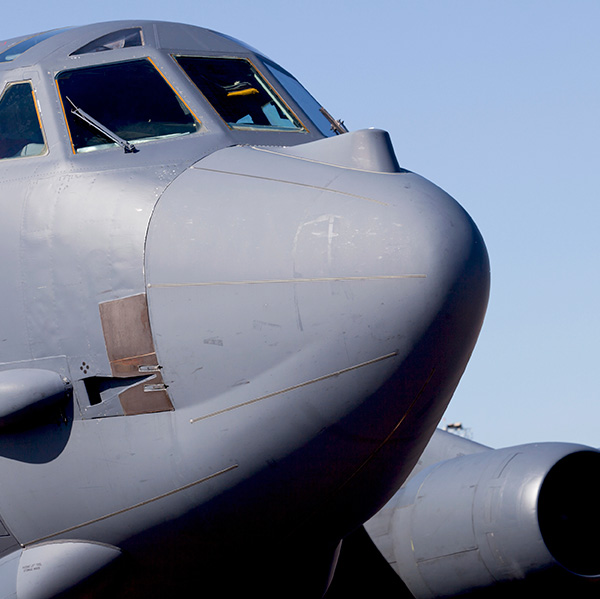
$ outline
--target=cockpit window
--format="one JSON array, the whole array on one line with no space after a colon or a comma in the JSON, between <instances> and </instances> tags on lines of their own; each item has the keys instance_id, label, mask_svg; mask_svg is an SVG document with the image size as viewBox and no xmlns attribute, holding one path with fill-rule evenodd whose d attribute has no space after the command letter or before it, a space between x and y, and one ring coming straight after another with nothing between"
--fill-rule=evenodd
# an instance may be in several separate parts
<instances>
[{"instance_id":1,"label":"cockpit window","mask_svg":"<svg viewBox=\"0 0 600 599\"><path fill-rule=\"evenodd\" d=\"M22 82L9 85L5 90L0 99L0 159L40 155L46 152L46 146L36 105L32 86L30 82Z\"/></svg>"},{"instance_id":2,"label":"cockpit window","mask_svg":"<svg viewBox=\"0 0 600 599\"><path fill-rule=\"evenodd\" d=\"M176 61L212 105L229 127L234 129L251 130L263 129L293 131L306 130L283 101L262 77L248 60L239 58L226 58L175 56Z\"/></svg>"},{"instance_id":3,"label":"cockpit window","mask_svg":"<svg viewBox=\"0 0 600 599\"><path fill-rule=\"evenodd\" d=\"M288 72L278 65L264 58L265 65L282 86L312 121L324 136L334 136L330 121L326 118L321 110L321 106L309 92Z\"/></svg>"},{"instance_id":4,"label":"cockpit window","mask_svg":"<svg viewBox=\"0 0 600 599\"><path fill-rule=\"evenodd\" d=\"M71 55L80 55L113 50L123 48L142 46L143 44L141 28L137 27L134 28L122 29L100 37L94 40L74 51Z\"/></svg>"},{"instance_id":5,"label":"cockpit window","mask_svg":"<svg viewBox=\"0 0 600 599\"><path fill-rule=\"evenodd\" d=\"M41 42L47 39L63 32L71 28L62 28L49 31L32 36L11 46L0 54L0 63L9 62L17 58L27 50Z\"/></svg>"},{"instance_id":6,"label":"cockpit window","mask_svg":"<svg viewBox=\"0 0 600 599\"><path fill-rule=\"evenodd\" d=\"M142 141L194 133L200 125L187 106L149 59L131 61L88 67L61 72L56 78L66 116L74 151L81 152L113 145L113 141L74 113L74 105L125 141Z\"/></svg>"}]
</instances>

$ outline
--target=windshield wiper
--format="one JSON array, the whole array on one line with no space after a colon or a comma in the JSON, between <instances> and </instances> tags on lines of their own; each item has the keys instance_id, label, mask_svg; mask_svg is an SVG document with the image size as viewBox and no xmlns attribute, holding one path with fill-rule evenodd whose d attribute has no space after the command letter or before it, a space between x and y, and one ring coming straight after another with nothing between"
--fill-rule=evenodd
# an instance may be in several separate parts
<instances>
[{"instance_id":1,"label":"windshield wiper","mask_svg":"<svg viewBox=\"0 0 600 599\"><path fill-rule=\"evenodd\" d=\"M71 113L78 117L91 127L103 135L123 148L125 153L135 153L139 151L133 144L122 138L100 123L80 108L79 109L67 95L66 98L73 107Z\"/></svg>"},{"instance_id":2,"label":"windshield wiper","mask_svg":"<svg viewBox=\"0 0 600 599\"><path fill-rule=\"evenodd\" d=\"M348 133L348 130L345 125L343 120L338 120L333 117L325 108L321 107L319 110L323 115L329 122L331 126L331 130L335 132L337 136L338 135Z\"/></svg>"}]
</instances>

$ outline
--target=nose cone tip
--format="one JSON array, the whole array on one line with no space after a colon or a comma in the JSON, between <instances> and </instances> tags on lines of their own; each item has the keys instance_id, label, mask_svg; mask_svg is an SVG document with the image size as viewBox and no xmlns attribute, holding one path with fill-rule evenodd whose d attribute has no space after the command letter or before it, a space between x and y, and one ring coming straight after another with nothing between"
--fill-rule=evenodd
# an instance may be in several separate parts
<instances>
[{"instance_id":1,"label":"nose cone tip","mask_svg":"<svg viewBox=\"0 0 600 599\"><path fill-rule=\"evenodd\" d=\"M422 212L420 232L421 240L419 247L420 254L427 264L428 276L435 288L434 294L452 293L461 295L463 301L470 302L469 297L473 296L473 301L486 304L489 291L490 277L489 259L484 241L476 225L466 211L450 196L432 184L422 180L420 187Z\"/></svg>"},{"instance_id":2,"label":"nose cone tip","mask_svg":"<svg viewBox=\"0 0 600 599\"><path fill-rule=\"evenodd\" d=\"M396 218L404 223L406 232L398 236L398 242L404 246L397 251L403 270L415 272L424 276L421 286L412 299L406 320L407 327L416 326L419 321L431 331L437 329L436 339L439 350L432 351L440 363L451 361L443 353L463 356L456 364L456 385L472 351L482 325L488 301L490 285L490 269L487 249L478 228L464 209L450 196L430 182L409 172L404 176L406 181L410 181L410 187L395 204Z\"/></svg>"}]
</instances>

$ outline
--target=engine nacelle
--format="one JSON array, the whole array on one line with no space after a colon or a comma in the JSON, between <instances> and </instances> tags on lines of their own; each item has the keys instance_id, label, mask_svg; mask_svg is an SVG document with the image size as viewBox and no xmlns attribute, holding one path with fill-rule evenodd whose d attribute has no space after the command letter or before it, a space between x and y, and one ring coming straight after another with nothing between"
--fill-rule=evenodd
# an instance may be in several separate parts
<instances>
[{"instance_id":1,"label":"engine nacelle","mask_svg":"<svg viewBox=\"0 0 600 599\"><path fill-rule=\"evenodd\" d=\"M597 478L600 471L600 452L584 446L560 443L542 443L485 451L440 462L417 473L366 527L377 546L416 598L447 597L514 583L520 587L534 580L536 585L571 584L593 584L596 593L600 587L600 565Z\"/></svg>"}]
</instances>

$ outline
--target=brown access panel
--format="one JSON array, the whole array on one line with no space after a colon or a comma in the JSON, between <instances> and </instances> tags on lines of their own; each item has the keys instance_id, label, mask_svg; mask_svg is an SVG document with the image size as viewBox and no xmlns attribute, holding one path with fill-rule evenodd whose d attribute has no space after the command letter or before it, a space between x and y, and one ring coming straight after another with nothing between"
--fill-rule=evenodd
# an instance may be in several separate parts
<instances>
[{"instance_id":1,"label":"brown access panel","mask_svg":"<svg viewBox=\"0 0 600 599\"><path fill-rule=\"evenodd\" d=\"M122 378L139 376L144 377L144 381L122 392L119 396L125 415L160 412L174 409L162 379L153 342L149 319L146 295L144 293L98 304L107 352L113 377ZM145 372L140 372L140 367L147 367ZM153 379L146 378L152 373ZM152 366L156 368L153 373Z\"/></svg>"}]
</instances>

